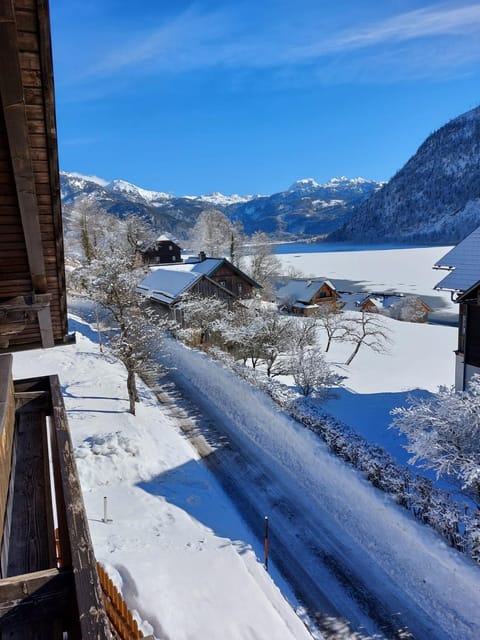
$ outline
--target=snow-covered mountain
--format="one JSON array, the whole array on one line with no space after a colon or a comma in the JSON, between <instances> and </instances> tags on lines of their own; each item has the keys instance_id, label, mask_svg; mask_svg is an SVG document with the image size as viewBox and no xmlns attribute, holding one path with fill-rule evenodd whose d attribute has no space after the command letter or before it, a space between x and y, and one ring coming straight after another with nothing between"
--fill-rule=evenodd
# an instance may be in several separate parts
<instances>
[{"instance_id":1,"label":"snow-covered mountain","mask_svg":"<svg viewBox=\"0 0 480 640\"><path fill-rule=\"evenodd\" d=\"M340 227L350 216L355 205L359 204L381 187L381 183L361 178L352 179L342 177L335 178L324 184L320 184L311 177L295 181L288 190L271 195L257 197L245 203L230 206L227 212L230 217L241 221L247 233L251 233L259 229L268 233L283 233L301 237L325 235Z\"/></svg>"},{"instance_id":2,"label":"snow-covered mountain","mask_svg":"<svg viewBox=\"0 0 480 640\"><path fill-rule=\"evenodd\" d=\"M480 224L480 106L451 121L428 137L415 154L392 179L363 203L356 207L354 213L341 229L332 234L331 240L353 240L363 242L393 241L398 242L455 243L467 235Z\"/></svg>"},{"instance_id":3,"label":"snow-covered mountain","mask_svg":"<svg viewBox=\"0 0 480 640\"><path fill-rule=\"evenodd\" d=\"M86 197L110 213L122 217L130 213L152 220L159 230L173 233L180 238L187 236L198 216L203 210L213 207L222 211L231 219L242 223L247 233L262 231L280 236L314 236L325 235L338 228L349 216L355 204L361 202L380 187L379 183L363 179L334 178L326 184L320 184L312 178L297 180L288 190L268 196L224 195L220 193L196 196L177 196L159 191L146 190L123 180L106 181L96 177L83 176L77 173L61 172L62 197L68 220L68 209L82 198Z\"/></svg>"}]
</instances>

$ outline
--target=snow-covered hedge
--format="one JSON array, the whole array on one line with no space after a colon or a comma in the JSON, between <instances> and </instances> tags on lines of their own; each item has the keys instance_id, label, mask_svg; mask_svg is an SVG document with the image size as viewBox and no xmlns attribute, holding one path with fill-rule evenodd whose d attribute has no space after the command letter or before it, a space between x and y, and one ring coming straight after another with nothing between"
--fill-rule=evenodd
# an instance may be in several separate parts
<instances>
[{"instance_id":1,"label":"snow-covered hedge","mask_svg":"<svg viewBox=\"0 0 480 640\"><path fill-rule=\"evenodd\" d=\"M409 510L417 519L430 526L443 536L449 545L468 555L480 564L480 510L471 508L467 503L460 503L452 499L447 492L435 488L430 480L412 472L398 464L393 457L380 447L370 443L354 432L346 425L322 413L321 409L308 398L300 397L290 388L236 361L219 349L212 349L210 353L242 378L265 392L293 418L318 435L326 442L332 452L362 472L373 485L392 496L396 503Z\"/></svg>"}]
</instances>

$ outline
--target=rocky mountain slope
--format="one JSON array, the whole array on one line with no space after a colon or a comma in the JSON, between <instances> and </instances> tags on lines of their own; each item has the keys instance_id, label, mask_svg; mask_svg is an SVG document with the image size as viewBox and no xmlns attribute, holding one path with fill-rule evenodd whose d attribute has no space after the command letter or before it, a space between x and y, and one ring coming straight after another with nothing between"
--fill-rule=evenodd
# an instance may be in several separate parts
<instances>
[{"instance_id":1,"label":"rocky mountain slope","mask_svg":"<svg viewBox=\"0 0 480 640\"><path fill-rule=\"evenodd\" d=\"M224 212L230 219L241 222L248 235L258 230L281 237L306 237L326 235L346 221L351 214L353 207L363 201L380 187L379 183L363 179L335 178L323 185L310 178L296 181L288 190L268 196L225 196L219 193L201 196L185 196L179 197L166 193L146 190L122 180L107 181L97 178L62 172L61 177L62 198L68 226L69 210L85 198L112 214L122 217L130 213L151 220L159 231L167 231L181 238L187 237L199 214L206 209L215 208Z\"/></svg>"},{"instance_id":2,"label":"rocky mountain slope","mask_svg":"<svg viewBox=\"0 0 480 640\"><path fill-rule=\"evenodd\" d=\"M226 212L232 219L241 221L247 234L259 230L274 234L285 233L297 236L315 236L328 234L349 219L354 206L362 202L378 189L382 184L361 178L351 179L341 177L335 178L325 184L319 184L311 178L298 180L288 190L271 195L257 197L244 203L230 205Z\"/></svg>"},{"instance_id":3,"label":"rocky mountain slope","mask_svg":"<svg viewBox=\"0 0 480 640\"><path fill-rule=\"evenodd\" d=\"M356 207L353 214L340 229L332 233L328 240L345 240L359 242L399 242L456 243L467 235L480 224L480 106L451 121L428 137L415 154L393 178L367 200Z\"/></svg>"}]
</instances>

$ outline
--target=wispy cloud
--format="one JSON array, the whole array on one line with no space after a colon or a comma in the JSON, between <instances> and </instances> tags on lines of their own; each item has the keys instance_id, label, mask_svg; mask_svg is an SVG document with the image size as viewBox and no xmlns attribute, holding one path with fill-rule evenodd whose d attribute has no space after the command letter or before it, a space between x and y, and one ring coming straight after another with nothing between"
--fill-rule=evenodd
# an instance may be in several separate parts
<instances>
[{"instance_id":1,"label":"wispy cloud","mask_svg":"<svg viewBox=\"0 0 480 640\"><path fill-rule=\"evenodd\" d=\"M205 12L196 5L166 22L132 36L124 34L122 45L111 49L95 64L86 70L85 77L108 77L126 72L143 73L174 73L215 68L221 68L239 71L262 69L310 68L312 79L329 78L328 69L334 67L345 79L361 66L381 68L390 65L392 73L400 75L411 73L416 77L441 76L453 72L465 73L464 67L480 60L480 4L467 4L460 7L455 3L431 4L421 9L406 12L366 24L345 28L326 34L321 15L317 14L318 26L312 24L311 15L290 25L286 17L272 13L270 22L257 21L238 7ZM439 49L439 42L448 42L448 46ZM357 74L353 80L360 80L365 73Z\"/></svg>"},{"instance_id":2,"label":"wispy cloud","mask_svg":"<svg viewBox=\"0 0 480 640\"><path fill-rule=\"evenodd\" d=\"M297 50L297 55L301 56L310 57L331 52L354 50L383 44L404 42L422 38L445 36L464 36L478 33L480 29L480 5L476 4L459 8L440 7L437 5L397 15L376 23L342 32L316 45L308 46Z\"/></svg>"}]
</instances>

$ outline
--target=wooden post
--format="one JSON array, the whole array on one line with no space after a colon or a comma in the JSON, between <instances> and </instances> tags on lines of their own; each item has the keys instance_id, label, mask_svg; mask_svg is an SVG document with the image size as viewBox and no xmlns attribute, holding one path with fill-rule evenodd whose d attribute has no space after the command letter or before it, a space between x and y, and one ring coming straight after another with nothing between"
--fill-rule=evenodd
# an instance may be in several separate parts
<instances>
[{"instance_id":1,"label":"wooden post","mask_svg":"<svg viewBox=\"0 0 480 640\"><path fill-rule=\"evenodd\" d=\"M104 523L108 523L107 510L107 498L105 495L104 500L104 514L103 521Z\"/></svg>"},{"instance_id":2,"label":"wooden post","mask_svg":"<svg viewBox=\"0 0 480 640\"><path fill-rule=\"evenodd\" d=\"M268 571L268 556L269 550L268 546L269 542L268 538L269 536L269 525L268 516L265 516L264 521L265 525L264 534L264 565L266 570Z\"/></svg>"}]
</instances>

